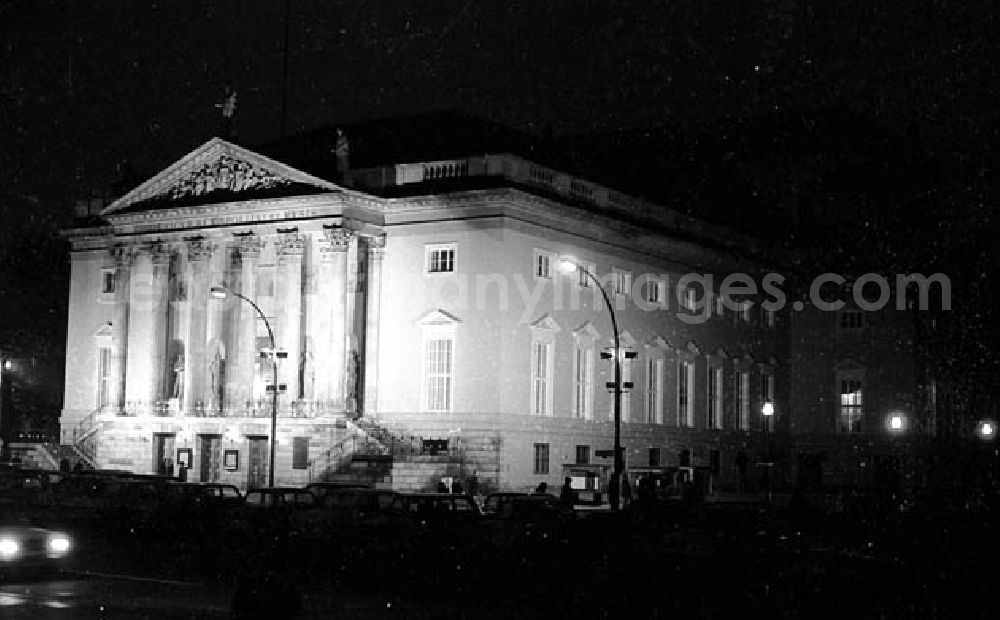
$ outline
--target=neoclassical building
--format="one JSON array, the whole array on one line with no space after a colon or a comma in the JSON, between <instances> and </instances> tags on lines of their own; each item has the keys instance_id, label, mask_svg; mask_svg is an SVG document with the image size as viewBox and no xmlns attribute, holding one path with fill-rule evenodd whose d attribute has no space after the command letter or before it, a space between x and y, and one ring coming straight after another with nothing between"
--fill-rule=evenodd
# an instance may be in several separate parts
<instances>
[{"instance_id":1,"label":"neoclassical building","mask_svg":"<svg viewBox=\"0 0 1000 620\"><path fill-rule=\"evenodd\" d=\"M65 233L72 246L65 402L61 417L62 443L73 444L99 467L151 473L185 464L190 479L231 481L244 488L266 483L270 442L276 440L275 483L300 484L379 464L379 481L400 488L425 488L442 475L476 476L485 487L522 489L544 482L558 486L566 473L605 473L613 461L596 455L613 447L612 363L601 356L614 342L611 320L600 292L586 276L559 272L559 261L567 256L601 280L614 304L622 347L637 355L624 361L623 379L632 384L622 401L622 440L629 469L700 465L711 469L720 481L735 481L789 423L786 318L756 305L745 311L726 308L714 295L726 274L742 273L759 283L771 269L750 239L516 155L502 153L368 166L340 172L293 166L216 137ZM269 326L279 352L277 437L270 437L272 374ZM212 287L223 287L254 302L261 312L235 295L215 298ZM774 404L775 418L761 417L763 402ZM701 274L685 287L684 274Z\"/></svg>"}]
</instances>

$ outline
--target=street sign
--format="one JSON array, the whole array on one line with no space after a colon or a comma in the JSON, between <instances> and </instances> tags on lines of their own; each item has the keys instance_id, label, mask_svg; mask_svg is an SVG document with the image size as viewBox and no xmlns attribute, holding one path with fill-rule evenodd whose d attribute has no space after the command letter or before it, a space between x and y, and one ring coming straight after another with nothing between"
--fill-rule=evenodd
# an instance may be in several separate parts
<instances>
[{"instance_id":1,"label":"street sign","mask_svg":"<svg viewBox=\"0 0 1000 620\"><path fill-rule=\"evenodd\" d=\"M287 386L286 384L278 384L278 393L280 394L286 392ZM270 393L274 392L274 385L266 385L266 393Z\"/></svg>"},{"instance_id":2,"label":"street sign","mask_svg":"<svg viewBox=\"0 0 1000 620\"><path fill-rule=\"evenodd\" d=\"M614 449L609 449L607 450L596 450L594 453L596 457L603 458L613 458L614 454ZM619 448L623 454L624 452L624 447Z\"/></svg>"}]
</instances>

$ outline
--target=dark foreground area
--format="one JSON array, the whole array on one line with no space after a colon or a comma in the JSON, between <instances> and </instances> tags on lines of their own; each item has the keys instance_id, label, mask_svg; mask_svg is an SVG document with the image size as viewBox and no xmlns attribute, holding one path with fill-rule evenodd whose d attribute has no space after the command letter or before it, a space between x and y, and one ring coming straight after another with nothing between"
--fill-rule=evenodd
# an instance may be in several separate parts
<instances>
[{"instance_id":1,"label":"dark foreground area","mask_svg":"<svg viewBox=\"0 0 1000 620\"><path fill-rule=\"evenodd\" d=\"M462 618L622 617L730 617L734 614L784 618L993 618L1000 610L994 589L999 567L995 508L938 502L900 508L889 503L867 502L834 514L803 505L781 509L754 504L649 505L618 513L600 511L578 512L573 519L545 522L478 522L395 520L341 525L334 531L304 533L294 529L280 512L266 512L250 527L218 518L207 520L194 514L186 524L145 523L148 527L112 520L59 524L59 515L49 512L50 525L76 529L76 551L64 574L92 580L108 574L197 584L211 601L199 610L196 599L183 609L118 607L133 617L217 617L233 610L239 617L373 617ZM65 610L59 617L94 617ZM100 594L114 603L114 588Z\"/></svg>"}]
</instances>

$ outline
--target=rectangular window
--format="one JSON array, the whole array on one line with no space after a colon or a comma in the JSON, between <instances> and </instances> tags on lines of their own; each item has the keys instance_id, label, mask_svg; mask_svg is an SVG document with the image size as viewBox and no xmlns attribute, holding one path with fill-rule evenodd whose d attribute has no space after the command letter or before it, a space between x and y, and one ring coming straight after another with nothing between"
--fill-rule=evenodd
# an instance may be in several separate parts
<instances>
[{"instance_id":1,"label":"rectangular window","mask_svg":"<svg viewBox=\"0 0 1000 620\"><path fill-rule=\"evenodd\" d=\"M621 397L621 421L626 422L631 421L631 391L623 386L624 384L632 381L632 360L623 357L620 364L621 370L621 380L623 385ZM613 418L613 410L612 412L612 420ZM622 354L624 357L624 350Z\"/></svg>"},{"instance_id":2,"label":"rectangular window","mask_svg":"<svg viewBox=\"0 0 1000 620\"><path fill-rule=\"evenodd\" d=\"M574 380L573 413L574 417L584 419L592 419L594 363L594 348L577 346L574 355Z\"/></svg>"},{"instance_id":3,"label":"rectangular window","mask_svg":"<svg viewBox=\"0 0 1000 620\"><path fill-rule=\"evenodd\" d=\"M447 245L445 246L427 246L426 253L426 272L429 274L446 273L453 273L455 270L455 245Z\"/></svg>"},{"instance_id":4,"label":"rectangular window","mask_svg":"<svg viewBox=\"0 0 1000 620\"><path fill-rule=\"evenodd\" d=\"M534 257L534 276L538 279L552 279L552 268L555 261L555 254L539 250L535 250Z\"/></svg>"},{"instance_id":5,"label":"rectangular window","mask_svg":"<svg viewBox=\"0 0 1000 620\"><path fill-rule=\"evenodd\" d=\"M101 275L101 294L113 294L115 291L115 272L111 269L103 269Z\"/></svg>"},{"instance_id":6,"label":"rectangular window","mask_svg":"<svg viewBox=\"0 0 1000 620\"><path fill-rule=\"evenodd\" d=\"M632 282L632 275L630 271L618 269L613 270L614 283L614 294L619 295L626 296L630 295Z\"/></svg>"},{"instance_id":7,"label":"rectangular window","mask_svg":"<svg viewBox=\"0 0 1000 620\"><path fill-rule=\"evenodd\" d=\"M292 469L307 469L308 465L309 437L293 437Z\"/></svg>"},{"instance_id":8,"label":"rectangular window","mask_svg":"<svg viewBox=\"0 0 1000 620\"><path fill-rule=\"evenodd\" d=\"M438 336L425 340L424 369L425 411L432 412L450 412L452 407L453 341L452 336Z\"/></svg>"},{"instance_id":9,"label":"rectangular window","mask_svg":"<svg viewBox=\"0 0 1000 620\"><path fill-rule=\"evenodd\" d=\"M718 429L722 428L723 388L723 369L720 367L709 367L708 397L709 410L708 415L708 428Z\"/></svg>"},{"instance_id":10,"label":"rectangular window","mask_svg":"<svg viewBox=\"0 0 1000 620\"><path fill-rule=\"evenodd\" d=\"M736 373L736 382L735 389L738 426L739 430L749 430L750 394L750 376L748 372L741 371Z\"/></svg>"},{"instance_id":11,"label":"rectangular window","mask_svg":"<svg viewBox=\"0 0 1000 620\"><path fill-rule=\"evenodd\" d=\"M576 464L590 464L590 445L576 445Z\"/></svg>"},{"instance_id":12,"label":"rectangular window","mask_svg":"<svg viewBox=\"0 0 1000 620\"><path fill-rule=\"evenodd\" d=\"M546 416L551 414L551 387L552 383L551 376L552 369L551 350L552 345L548 343L535 341L532 346L532 406L531 411L532 415Z\"/></svg>"},{"instance_id":13,"label":"rectangular window","mask_svg":"<svg viewBox=\"0 0 1000 620\"><path fill-rule=\"evenodd\" d=\"M694 364L686 362L680 362L678 369L678 426L683 426L694 427L694 401L693 397L695 386Z\"/></svg>"},{"instance_id":14,"label":"rectangular window","mask_svg":"<svg viewBox=\"0 0 1000 620\"><path fill-rule=\"evenodd\" d=\"M660 449L655 447L648 448L648 467L660 467Z\"/></svg>"},{"instance_id":15,"label":"rectangular window","mask_svg":"<svg viewBox=\"0 0 1000 620\"><path fill-rule=\"evenodd\" d=\"M863 409L863 380L859 377L840 379L840 395L839 432L846 433L860 433L862 429Z\"/></svg>"},{"instance_id":16,"label":"rectangular window","mask_svg":"<svg viewBox=\"0 0 1000 620\"><path fill-rule=\"evenodd\" d=\"M549 444L545 443L534 443L534 466L533 473L537 475L547 475L549 472Z\"/></svg>"},{"instance_id":17,"label":"rectangular window","mask_svg":"<svg viewBox=\"0 0 1000 620\"><path fill-rule=\"evenodd\" d=\"M768 370L764 370L761 376L761 402L762 408L764 403L770 403L774 406L774 379L773 374ZM773 415L768 416L764 416L764 424L768 431L772 431L774 427Z\"/></svg>"},{"instance_id":18,"label":"rectangular window","mask_svg":"<svg viewBox=\"0 0 1000 620\"><path fill-rule=\"evenodd\" d=\"M662 383L663 359L649 359L647 362L646 405L647 422L652 423L662 423L663 396L662 391Z\"/></svg>"},{"instance_id":19,"label":"rectangular window","mask_svg":"<svg viewBox=\"0 0 1000 620\"><path fill-rule=\"evenodd\" d=\"M110 405L111 380L111 357L112 349L108 347L100 347L98 350L98 363L97 406L103 408Z\"/></svg>"},{"instance_id":20,"label":"rectangular window","mask_svg":"<svg viewBox=\"0 0 1000 620\"><path fill-rule=\"evenodd\" d=\"M647 280L646 287L646 300L648 303L657 304L662 303L663 299L663 291L664 287L663 282L651 278Z\"/></svg>"},{"instance_id":21,"label":"rectangular window","mask_svg":"<svg viewBox=\"0 0 1000 620\"><path fill-rule=\"evenodd\" d=\"M838 324L840 329L847 330L854 330L864 328L864 315L862 311L856 310L842 310L840 313L838 318L839 322Z\"/></svg>"}]
</instances>

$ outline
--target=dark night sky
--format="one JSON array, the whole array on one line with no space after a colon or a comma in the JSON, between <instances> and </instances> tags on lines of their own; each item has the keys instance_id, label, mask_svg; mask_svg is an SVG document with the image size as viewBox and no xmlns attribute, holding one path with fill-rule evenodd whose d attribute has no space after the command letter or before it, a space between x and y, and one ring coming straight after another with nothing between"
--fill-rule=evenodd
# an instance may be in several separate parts
<instances>
[{"instance_id":1,"label":"dark night sky","mask_svg":"<svg viewBox=\"0 0 1000 620\"><path fill-rule=\"evenodd\" d=\"M289 132L357 117L382 116L442 107L460 107L530 131L551 124L556 133L580 133L669 124L710 123L720 118L802 108L848 109L894 129L916 124L937 140L965 142L997 127L997 66L990 61L999 30L991 1L734 1L612 2L338 1L291 1L288 122ZM126 159L143 172L153 172L217 132L218 114L214 107L227 83L239 91L238 119L241 139L253 143L278 137L280 125L282 54L282 2L204 0L177 2L4 1L0 10L3 48L0 75L0 164L7 189L65 203L68 197L112 182L116 162Z\"/></svg>"},{"instance_id":2,"label":"dark night sky","mask_svg":"<svg viewBox=\"0 0 1000 620\"><path fill-rule=\"evenodd\" d=\"M900 264L931 257L963 281L966 309L958 333L977 338L993 324L996 221L994 217L1000 89L995 49L1000 30L993 0L739 0L526 2L445 0L292 1L289 24L288 133L350 120L456 107L532 133L593 134L661 127L687 132L683 140L663 144L664 155L691 160L703 149L708 167L691 166L660 190L695 203L719 183L700 171L713 168L723 181L737 174L737 200L724 194L718 200L744 204L743 219L762 220L753 210L771 200L807 202L826 216L813 233L845 213L885 211L885 216L840 218L860 232L852 246L839 244L828 255L840 260L864 246L888 257L907 246L918 251ZM65 247L43 247L38 234L26 234L41 218L68 217L74 197L113 185L121 161L151 175L220 131L219 101L227 84L238 90L237 122L241 141L253 144L276 139L280 132L283 3L222 0L143 2L136 0L0 0L0 198L6 231L0 237L0 299L19 295L25 303L4 310L0 347L32 339L8 336L14 324L49 334L56 349L63 343L65 284L38 288L37 282L65 280ZM628 161L660 149L656 132L636 151L604 155ZM853 135L822 119L850 117ZM671 176L653 169L639 176Z\"/></svg>"}]
</instances>

